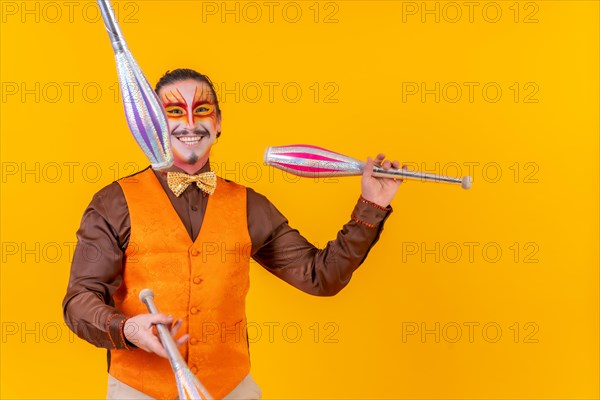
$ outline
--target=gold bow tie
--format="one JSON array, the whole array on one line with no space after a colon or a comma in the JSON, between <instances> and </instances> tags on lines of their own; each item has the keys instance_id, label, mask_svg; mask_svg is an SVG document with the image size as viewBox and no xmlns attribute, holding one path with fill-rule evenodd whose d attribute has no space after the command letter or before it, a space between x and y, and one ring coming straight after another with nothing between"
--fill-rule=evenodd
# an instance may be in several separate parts
<instances>
[{"instance_id":1,"label":"gold bow tie","mask_svg":"<svg viewBox=\"0 0 600 400\"><path fill-rule=\"evenodd\" d=\"M178 172L167 172L167 178L168 186L178 198L187 188L193 181L203 191L209 194L213 194L216 188L217 181L216 180L216 174L211 171L210 172L206 172L195 175L190 175Z\"/></svg>"}]
</instances>

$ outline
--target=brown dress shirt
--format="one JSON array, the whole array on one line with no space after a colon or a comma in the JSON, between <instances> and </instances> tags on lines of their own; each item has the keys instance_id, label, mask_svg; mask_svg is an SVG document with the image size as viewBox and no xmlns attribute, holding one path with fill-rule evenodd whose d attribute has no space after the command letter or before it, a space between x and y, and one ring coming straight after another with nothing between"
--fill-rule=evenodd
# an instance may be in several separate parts
<instances>
[{"instance_id":1,"label":"brown dress shirt","mask_svg":"<svg viewBox=\"0 0 600 400\"><path fill-rule=\"evenodd\" d=\"M360 198L355 207L349 220L338 233L336 239L328 243L324 249L318 249L310 243L296 230L290 227L286 219L267 198L247 187L247 211L248 229L252 244L251 254L253 259L273 274L304 292L319 296L332 296L348 284L352 274L364 260L371 248L378 241L384 223L391 211L391 207L383 208ZM121 188L116 181L95 194L90 204L85 211L77 235L78 242L74 254L67 292L63 302L63 312L66 323L78 336L99 347L111 349L125 349L132 345L123 338L122 326L127 317L115 308L112 296L122 283L123 256L129 242L131 228L127 203ZM192 240L197 239L210 196L200 190L195 184L191 185L177 198L167 186L166 172L154 171ZM208 161L198 173L208 171L210 167ZM169 171L185 172L173 166Z\"/></svg>"}]
</instances>

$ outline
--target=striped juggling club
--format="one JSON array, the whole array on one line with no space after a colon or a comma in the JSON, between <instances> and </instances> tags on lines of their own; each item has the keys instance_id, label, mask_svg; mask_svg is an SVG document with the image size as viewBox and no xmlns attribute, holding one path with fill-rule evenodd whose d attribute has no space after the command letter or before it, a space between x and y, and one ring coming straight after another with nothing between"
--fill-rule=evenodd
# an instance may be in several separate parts
<instances>
[{"instance_id":1,"label":"striped juggling club","mask_svg":"<svg viewBox=\"0 0 600 400\"><path fill-rule=\"evenodd\" d=\"M128 48L109 0L97 0L115 55L119 82L127 123L136 141L149 160L154 169L162 169L170 167L173 163L167 119L166 114L159 99L138 65Z\"/></svg>"},{"instance_id":2,"label":"striped juggling club","mask_svg":"<svg viewBox=\"0 0 600 400\"><path fill-rule=\"evenodd\" d=\"M279 146L268 147L265 152L264 160L265 164L281 169L295 175L306 177L333 177L362 175L365 166L365 162L320 147L303 144ZM407 179L458 184L464 189L470 189L472 182L471 176L467 176L460 178L456 178L433 174L392 168L388 170L376 165L373 169L373 176L377 177Z\"/></svg>"}]
</instances>

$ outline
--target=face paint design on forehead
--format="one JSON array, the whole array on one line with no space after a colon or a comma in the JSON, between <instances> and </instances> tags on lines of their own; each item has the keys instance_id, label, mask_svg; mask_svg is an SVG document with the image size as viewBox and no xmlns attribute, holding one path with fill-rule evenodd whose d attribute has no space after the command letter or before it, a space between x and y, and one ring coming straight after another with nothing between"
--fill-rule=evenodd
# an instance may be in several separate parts
<instances>
[{"instance_id":1,"label":"face paint design on forehead","mask_svg":"<svg viewBox=\"0 0 600 400\"><path fill-rule=\"evenodd\" d=\"M212 91L206 83L203 84L198 91L199 87L200 86L196 86L193 97L194 101L194 106L200 103L206 103L214 105L214 97Z\"/></svg>"},{"instance_id":2,"label":"face paint design on forehead","mask_svg":"<svg viewBox=\"0 0 600 400\"><path fill-rule=\"evenodd\" d=\"M161 99L165 108L172 106L179 106L183 108L187 108L187 103L184 97L181 93L178 88L163 92L162 99Z\"/></svg>"}]
</instances>

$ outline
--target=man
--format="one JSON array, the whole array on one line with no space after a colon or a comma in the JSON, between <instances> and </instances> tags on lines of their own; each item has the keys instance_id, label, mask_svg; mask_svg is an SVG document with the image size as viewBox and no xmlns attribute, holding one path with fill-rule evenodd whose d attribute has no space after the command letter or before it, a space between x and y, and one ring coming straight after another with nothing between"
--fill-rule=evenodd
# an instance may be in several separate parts
<instances>
[{"instance_id":1,"label":"man","mask_svg":"<svg viewBox=\"0 0 600 400\"><path fill-rule=\"evenodd\" d=\"M178 69L163 76L155 88L167 114L175 165L166 171L146 170L105 187L95 195L83 216L71 270L70 282L63 303L65 322L82 338L97 346L109 349L109 398L175 398L177 394L174 379L165 352L153 328L156 323L171 325L174 337L180 329L186 333L176 340L190 367L214 398L261 398L260 390L250 375L248 346L245 330L245 297L248 289L249 261L251 257L273 274L307 293L322 296L334 295L344 287L378 238L391 209L389 205L401 184L399 180L375 178L370 171L376 162L386 169L399 167L398 162L385 161L381 153L374 161L369 158L361 181L362 192L349 221L332 241L322 250L317 249L288 224L284 216L263 196L251 189L210 175L209 151L221 132L221 110L209 78L192 70ZM161 310L169 314L150 315L136 297L145 286L154 289ZM90 258L90 248L98 255Z\"/></svg>"}]
</instances>

